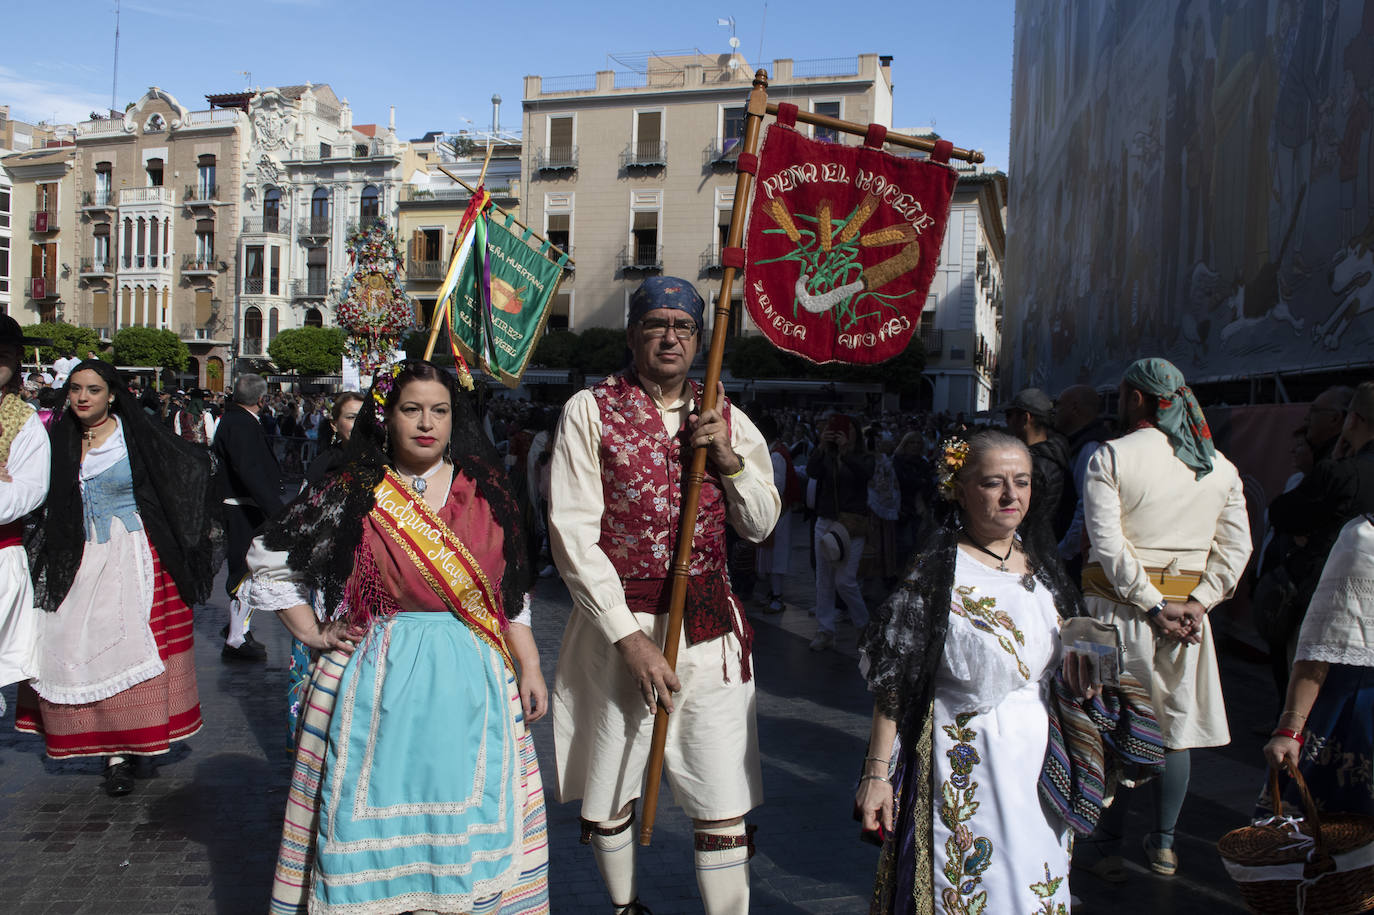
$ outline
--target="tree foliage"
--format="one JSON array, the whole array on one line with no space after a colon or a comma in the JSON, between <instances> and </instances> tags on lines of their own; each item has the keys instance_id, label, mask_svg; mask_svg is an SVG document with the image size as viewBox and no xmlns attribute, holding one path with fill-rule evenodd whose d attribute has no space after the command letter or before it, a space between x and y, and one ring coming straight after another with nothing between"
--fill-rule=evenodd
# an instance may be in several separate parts
<instances>
[{"instance_id":1,"label":"tree foliage","mask_svg":"<svg viewBox=\"0 0 1374 915\"><path fill-rule=\"evenodd\" d=\"M574 366L580 340L578 333L568 330L550 330L538 341L531 359L532 364L550 368L570 368Z\"/></svg>"},{"instance_id":2,"label":"tree foliage","mask_svg":"<svg viewBox=\"0 0 1374 915\"><path fill-rule=\"evenodd\" d=\"M336 327L304 327L280 331L269 345L268 352L275 364L283 371L304 374L320 374L335 373L341 370L345 338L343 329Z\"/></svg>"},{"instance_id":3,"label":"tree foliage","mask_svg":"<svg viewBox=\"0 0 1374 915\"><path fill-rule=\"evenodd\" d=\"M44 322L21 328L26 337L51 340L51 346L26 348L25 361L30 362L34 361L34 351L38 350L37 362L49 363L69 352L75 353L78 358L84 359L87 352L93 350L99 353L102 344L95 330L66 323Z\"/></svg>"},{"instance_id":4,"label":"tree foliage","mask_svg":"<svg viewBox=\"0 0 1374 915\"><path fill-rule=\"evenodd\" d=\"M112 339L114 358L117 364L127 366L156 366L177 371L184 371L188 364L190 356L188 348L175 333L169 330L146 327L128 327L117 332Z\"/></svg>"},{"instance_id":5,"label":"tree foliage","mask_svg":"<svg viewBox=\"0 0 1374 915\"><path fill-rule=\"evenodd\" d=\"M578 334L578 341L574 356L574 367L589 375L607 375L624 367L628 360L625 330L612 328L590 328Z\"/></svg>"}]
</instances>

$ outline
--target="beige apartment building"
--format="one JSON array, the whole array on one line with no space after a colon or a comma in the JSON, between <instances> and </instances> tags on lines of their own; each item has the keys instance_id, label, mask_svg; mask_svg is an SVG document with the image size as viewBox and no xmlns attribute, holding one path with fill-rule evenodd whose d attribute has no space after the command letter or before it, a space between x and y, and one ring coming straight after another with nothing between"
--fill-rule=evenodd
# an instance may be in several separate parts
<instances>
[{"instance_id":1,"label":"beige apartment building","mask_svg":"<svg viewBox=\"0 0 1374 915\"><path fill-rule=\"evenodd\" d=\"M403 276L406 290L417 303L417 317L423 327L429 324L440 285L445 277L454 238L472 194L447 174L445 169L475 188L480 180L489 140L492 150L484 181L494 203L519 218L522 148L519 138L505 133L465 132L454 134L434 132L408 142L402 168L407 179L401 189L397 213L398 236L405 259Z\"/></svg>"},{"instance_id":2,"label":"beige apartment building","mask_svg":"<svg viewBox=\"0 0 1374 915\"><path fill-rule=\"evenodd\" d=\"M8 104L0 106L0 153L19 152L44 148L54 144L69 141L74 128L72 124L53 124L45 121L34 124L12 119L10 115L11 109Z\"/></svg>"},{"instance_id":3,"label":"beige apartment building","mask_svg":"<svg viewBox=\"0 0 1374 915\"><path fill-rule=\"evenodd\" d=\"M188 111L173 95L154 86L121 116L82 122L76 129L76 189L79 196L78 256L80 280L74 306L65 320L93 328L106 340L125 327L144 326L176 332L191 350L192 362L180 383L223 388L232 337L233 265L237 241L242 157L248 120L237 110Z\"/></svg>"},{"instance_id":4,"label":"beige apartment building","mask_svg":"<svg viewBox=\"0 0 1374 915\"><path fill-rule=\"evenodd\" d=\"M644 56L630 70L557 77L526 76L523 103L523 208L530 226L575 254L576 273L565 279L553 307L551 327L624 327L629 295L645 276L662 273L690 279L705 296L720 281L720 250L729 222L735 187L734 163L743 131L745 105L755 71L740 56L693 53ZM769 70L769 100L856 122L890 125L892 110L891 58L864 53L855 57L807 61L775 60ZM732 310L732 331L748 332L750 323L742 308ZM862 140L800 125L814 135L839 142L858 143Z\"/></svg>"},{"instance_id":5,"label":"beige apartment building","mask_svg":"<svg viewBox=\"0 0 1374 915\"><path fill-rule=\"evenodd\" d=\"M68 144L12 153L1 160L8 177L9 188L0 187L0 223L8 223L8 237L0 236L1 273L7 295L6 310L22 325L48 321L71 321L77 294L77 269L80 246L75 203L75 148Z\"/></svg>"},{"instance_id":6,"label":"beige apartment building","mask_svg":"<svg viewBox=\"0 0 1374 915\"><path fill-rule=\"evenodd\" d=\"M71 298L74 280L70 262L64 272L59 254L73 243L71 207L65 215L58 204L71 189L71 138L74 128L70 124L29 123L12 119L10 105L0 105L0 313L15 315L22 322L30 322L43 313L56 315ZM13 153L12 163L19 174L17 191L8 164ZM31 279L38 277L40 288L35 290ZM35 218L37 211L46 215Z\"/></svg>"}]
</instances>

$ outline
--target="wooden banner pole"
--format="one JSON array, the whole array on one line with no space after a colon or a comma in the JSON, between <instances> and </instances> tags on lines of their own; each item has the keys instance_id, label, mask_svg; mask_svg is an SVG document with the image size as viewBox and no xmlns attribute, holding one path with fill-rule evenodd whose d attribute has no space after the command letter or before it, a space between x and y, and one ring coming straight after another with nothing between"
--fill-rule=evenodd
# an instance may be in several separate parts
<instances>
[{"instance_id":1,"label":"wooden banner pole","mask_svg":"<svg viewBox=\"0 0 1374 915\"><path fill-rule=\"evenodd\" d=\"M868 126L798 109L795 120L802 122L854 135L863 136L868 133ZM888 132L885 137L886 143L929 152L935 149L936 141L926 138ZM954 147L951 151L951 157L961 159L974 164L985 162L985 155L980 150L970 150ZM767 113L776 116L779 108L778 104L770 103L767 107Z\"/></svg>"},{"instance_id":2,"label":"wooden banner pole","mask_svg":"<svg viewBox=\"0 0 1374 915\"><path fill-rule=\"evenodd\" d=\"M549 244L551 251L555 253L555 260L567 253L550 242L543 236L523 224L519 220L515 220L515 224L529 230L532 236L542 242ZM477 190L470 185L457 175L440 165L439 170L471 193L475 194ZM504 215L511 215L507 211L492 201L491 208ZM572 266L575 262L569 255L568 264Z\"/></svg>"},{"instance_id":3,"label":"wooden banner pole","mask_svg":"<svg viewBox=\"0 0 1374 915\"><path fill-rule=\"evenodd\" d=\"M438 336L446 318L448 310L445 301L435 301L435 313L432 318L429 335L423 357L426 361L430 360L436 347ZM470 230L474 221L464 218L454 236L449 260L450 264L457 254L462 241ZM450 289L449 296L454 293Z\"/></svg>"},{"instance_id":4,"label":"wooden banner pole","mask_svg":"<svg viewBox=\"0 0 1374 915\"><path fill-rule=\"evenodd\" d=\"M682 627L700 491L705 477L707 449L699 446L694 452L681 505L681 520L670 583L669 619L663 653L668 665L675 670ZM703 389L702 411L717 408L717 392L727 338L736 268L728 265L724 270L714 315L711 343ZM656 816L669 716L660 705L656 713L640 818L640 845L650 845ZM748 101L742 148L748 154L756 153L765 114L768 82L766 70L758 69ZM754 175L750 172L737 171L736 187L726 248L741 248Z\"/></svg>"}]
</instances>

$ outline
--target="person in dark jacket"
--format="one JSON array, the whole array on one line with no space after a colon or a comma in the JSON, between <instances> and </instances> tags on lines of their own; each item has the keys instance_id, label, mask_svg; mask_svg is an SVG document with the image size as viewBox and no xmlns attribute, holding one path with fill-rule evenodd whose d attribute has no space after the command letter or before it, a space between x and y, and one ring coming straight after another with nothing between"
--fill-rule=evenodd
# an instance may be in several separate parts
<instances>
[{"instance_id":1,"label":"person in dark jacket","mask_svg":"<svg viewBox=\"0 0 1374 915\"><path fill-rule=\"evenodd\" d=\"M815 508L817 515L814 537L817 570L815 614L819 631L809 646L814 652L834 647L837 611L836 593L843 599L855 626L861 631L868 621L868 611L856 576L866 543L868 511L868 483L874 471L874 459L864 452L859 430L848 416L837 413L830 418L821 437L821 444L810 456L807 466L807 477L817 481Z\"/></svg>"},{"instance_id":2,"label":"person in dark jacket","mask_svg":"<svg viewBox=\"0 0 1374 915\"><path fill-rule=\"evenodd\" d=\"M1294 632L1300 624L1327 557L1343 525L1362 513L1374 512L1374 382L1366 382L1357 387L1343 415L1342 429L1335 444L1320 440L1328 409L1338 406L1340 389L1330 389L1314 401L1308 417L1307 438L1316 456L1320 448L1331 456L1316 463L1295 488L1278 496L1269 506L1268 520L1275 533L1297 538L1301 545L1284 556L1283 564L1305 609L1291 624Z\"/></svg>"},{"instance_id":3,"label":"person in dark jacket","mask_svg":"<svg viewBox=\"0 0 1374 915\"><path fill-rule=\"evenodd\" d=\"M903 562L914 551L920 529L929 514L936 497L936 482L933 464L925 455L926 446L922 433L914 431L904 434L893 455L893 466L896 473L900 497L897 540L898 553Z\"/></svg>"},{"instance_id":4,"label":"person in dark jacket","mask_svg":"<svg viewBox=\"0 0 1374 915\"><path fill-rule=\"evenodd\" d=\"M363 405L363 395L355 391L347 391L336 396L331 408L327 435L325 441L308 468L306 475L307 482L313 484L321 482L328 473L342 465L345 446L351 434L354 422Z\"/></svg>"},{"instance_id":5,"label":"person in dark jacket","mask_svg":"<svg viewBox=\"0 0 1374 915\"><path fill-rule=\"evenodd\" d=\"M1306 421L1306 439L1313 452L1314 462L1320 462L1330 458L1342 434L1345 419L1354 395L1354 389L1343 384L1326 389L1317 396L1309 406Z\"/></svg>"},{"instance_id":6,"label":"person in dark jacket","mask_svg":"<svg viewBox=\"0 0 1374 915\"><path fill-rule=\"evenodd\" d=\"M220 463L219 477L225 512L228 571L226 589L231 599L230 616L222 659L265 662L267 650L251 636L249 613L235 595L247 572L246 556L256 529L282 510L281 471L259 420L259 412L267 395L267 384L260 374L244 373L235 380L232 399L216 430L212 448Z\"/></svg>"},{"instance_id":7,"label":"person in dark jacket","mask_svg":"<svg viewBox=\"0 0 1374 915\"><path fill-rule=\"evenodd\" d=\"M1083 488L1088 462L1100 443L1112 439L1112 431L1107 421L1103 418L1101 396L1089 385L1074 385L1062 391L1055 405L1055 429L1068 440L1074 499L1074 508L1069 526L1060 539L1058 551L1072 579L1078 580L1087 546L1083 530Z\"/></svg>"},{"instance_id":8,"label":"person in dark jacket","mask_svg":"<svg viewBox=\"0 0 1374 915\"><path fill-rule=\"evenodd\" d=\"M1076 498L1072 480L1072 467L1068 440L1053 428L1054 406L1048 395L1038 388L1028 388L1018 393L1006 410L1009 431L1028 445L1032 458L1032 497L1025 524L1053 537L1056 543L1065 535L1072 521Z\"/></svg>"}]
</instances>

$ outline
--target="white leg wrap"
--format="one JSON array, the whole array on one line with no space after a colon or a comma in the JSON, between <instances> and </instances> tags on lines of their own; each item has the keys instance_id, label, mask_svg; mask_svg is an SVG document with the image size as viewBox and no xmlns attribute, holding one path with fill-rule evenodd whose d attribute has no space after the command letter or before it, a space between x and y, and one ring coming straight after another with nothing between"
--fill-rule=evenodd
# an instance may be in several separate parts
<instances>
[{"instance_id":1,"label":"white leg wrap","mask_svg":"<svg viewBox=\"0 0 1374 915\"><path fill-rule=\"evenodd\" d=\"M595 824L602 832L620 830L611 835L605 835L593 828L590 832L589 839L594 851L595 860L613 904L618 908L627 906L637 899L636 856L635 834L632 825L634 817L632 813L627 816ZM584 829L589 825L584 822Z\"/></svg>"},{"instance_id":2,"label":"white leg wrap","mask_svg":"<svg viewBox=\"0 0 1374 915\"><path fill-rule=\"evenodd\" d=\"M730 826L715 828L698 828L695 833L695 864L698 884L706 915L743 915L749 911L750 892L749 875L749 859L752 853L752 839L747 835L750 831L743 822Z\"/></svg>"}]
</instances>

